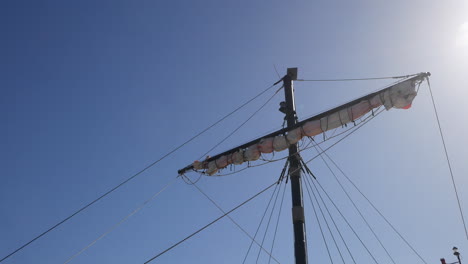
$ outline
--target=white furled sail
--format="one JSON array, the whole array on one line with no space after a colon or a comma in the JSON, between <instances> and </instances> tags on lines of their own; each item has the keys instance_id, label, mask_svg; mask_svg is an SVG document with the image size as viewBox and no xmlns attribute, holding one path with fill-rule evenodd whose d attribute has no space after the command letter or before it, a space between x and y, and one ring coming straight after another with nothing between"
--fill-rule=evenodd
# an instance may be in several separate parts
<instances>
[{"instance_id":1,"label":"white furled sail","mask_svg":"<svg viewBox=\"0 0 468 264\"><path fill-rule=\"evenodd\" d=\"M203 172L208 175L212 175L231 164L239 165L244 162L257 160L264 154L282 151L288 148L291 144L295 144L304 137L312 137L333 129L344 126L352 122L379 107L384 106L387 111L393 108L400 109L406 109L410 108L413 101L417 94L416 88L423 80L430 75L427 73L421 73L416 76L379 91L362 97L353 101L297 123L293 128L287 129L282 129L233 149L217 155L204 161L197 161L183 169L179 171L179 175L190 169Z\"/></svg>"}]
</instances>

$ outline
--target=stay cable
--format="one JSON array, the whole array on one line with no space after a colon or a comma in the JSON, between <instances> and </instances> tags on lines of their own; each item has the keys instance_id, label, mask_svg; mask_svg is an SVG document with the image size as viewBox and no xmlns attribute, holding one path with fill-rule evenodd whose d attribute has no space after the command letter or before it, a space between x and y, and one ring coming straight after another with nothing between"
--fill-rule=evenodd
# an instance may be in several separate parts
<instances>
[{"instance_id":1,"label":"stay cable","mask_svg":"<svg viewBox=\"0 0 468 264\"><path fill-rule=\"evenodd\" d=\"M125 180L120 183L103 194L84 206L73 213L48 229L27 242L10 253L4 257L0 259L0 263L12 256L43 236L60 226L72 218L88 208L97 202L121 187L138 176L166 158L206 132L223 121L227 118L235 113L239 110L265 93L277 85L279 81L274 84L270 86L232 111L200 132L178 146L161 157L144 168Z\"/></svg>"}]
</instances>

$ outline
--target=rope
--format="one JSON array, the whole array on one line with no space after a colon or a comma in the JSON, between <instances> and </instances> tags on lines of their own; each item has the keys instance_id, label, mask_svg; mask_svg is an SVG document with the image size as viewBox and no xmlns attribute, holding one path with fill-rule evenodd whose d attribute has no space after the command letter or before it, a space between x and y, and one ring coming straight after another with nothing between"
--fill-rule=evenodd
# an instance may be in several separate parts
<instances>
[{"instance_id":1,"label":"rope","mask_svg":"<svg viewBox=\"0 0 468 264\"><path fill-rule=\"evenodd\" d=\"M411 75L398 76L388 77L381 77L361 78L355 78L335 79L297 79L297 81L312 82L331 82L350 81L360 81L373 80L392 79L399 79L412 77L417 75L419 74L413 74Z\"/></svg>"},{"instance_id":2,"label":"rope","mask_svg":"<svg viewBox=\"0 0 468 264\"><path fill-rule=\"evenodd\" d=\"M231 216L227 215L228 219L232 222L246 235L250 238L252 242L256 243L261 249L262 250L270 256L270 260L272 257L275 262L280 263L277 259L272 256L272 252L271 251L269 252L261 245L243 228L234 220ZM214 200L205 193L202 189L189 179L188 179L191 183L191 185L195 186L198 191L202 194L216 207L220 210L223 214L226 213Z\"/></svg>"},{"instance_id":3,"label":"rope","mask_svg":"<svg viewBox=\"0 0 468 264\"><path fill-rule=\"evenodd\" d=\"M329 249L328 244L325 238L323 230L314 204L312 199L310 195L311 191L308 186L309 185L305 184L308 195L313 209L314 214L318 224L320 232L326 248L329 258L330 262L333 264L333 260ZM316 201L317 203L317 200Z\"/></svg>"},{"instance_id":4,"label":"rope","mask_svg":"<svg viewBox=\"0 0 468 264\"><path fill-rule=\"evenodd\" d=\"M402 235L390 222L381 212L359 188L338 165L326 152L324 154L327 156L334 165L342 174L351 184L365 199L371 206L384 220L392 229L405 243L420 259L423 263L428 264L414 248Z\"/></svg>"},{"instance_id":5,"label":"rope","mask_svg":"<svg viewBox=\"0 0 468 264\"><path fill-rule=\"evenodd\" d=\"M448 167L450 172L451 178L458 205L461 218L463 224L466 237L468 240L468 232L467 228L466 223L461 205L453 173L448 153L441 126L439 118L438 113L433 95L431 87L429 80L429 78L426 78L427 81L433 106L435 115L437 122L445 154L447 162Z\"/></svg>"},{"instance_id":6,"label":"rope","mask_svg":"<svg viewBox=\"0 0 468 264\"><path fill-rule=\"evenodd\" d=\"M347 244L338 227L329 210L328 207L325 202L321 199L327 212L327 213L332 221L333 224L339 235L341 239L341 240L345 246L345 247L353 262L354 263L356 264L356 262L353 255L352 254ZM306 177L306 181L308 180ZM320 198L322 198L321 195ZM310 183L309 184L310 186Z\"/></svg>"},{"instance_id":7,"label":"rope","mask_svg":"<svg viewBox=\"0 0 468 264\"><path fill-rule=\"evenodd\" d=\"M265 240L270 224L272 218L277 202L279 195L280 191L279 189L276 195L275 200L272 207L270 214L270 216L267 223L265 230L264 235L262 239L261 245L263 246ZM261 253L261 250L259 250L256 261L257 264Z\"/></svg>"},{"instance_id":8,"label":"rope","mask_svg":"<svg viewBox=\"0 0 468 264\"><path fill-rule=\"evenodd\" d=\"M264 90L240 106L217 121L200 132L178 146L161 157L138 172L111 189L94 200L62 220L48 229L13 251L1 259L0 258L0 263L12 256L38 239L55 229L92 205L102 199L122 186L152 167L172 154L192 141L230 116L254 100L268 91L275 86L279 81Z\"/></svg>"},{"instance_id":9,"label":"rope","mask_svg":"<svg viewBox=\"0 0 468 264\"><path fill-rule=\"evenodd\" d=\"M383 244L381 240L377 235L364 216L355 203L352 199L349 194L345 189L328 163L323 157L321 154L320 156L325 164L332 174L339 184L341 188L346 195L349 200L367 226L374 236L386 253L387 255L390 259L392 263L396 264L393 258L390 254L386 247ZM317 152L320 153L319 148L321 149L320 147L316 147Z\"/></svg>"},{"instance_id":10,"label":"rope","mask_svg":"<svg viewBox=\"0 0 468 264\"><path fill-rule=\"evenodd\" d=\"M274 246L276 237L279 224L282 208L284 200L286 188L287 185L285 183L283 190L282 199L280 204L278 216L277 220L274 234L272 242L272 246L271 247L270 252L273 253ZM269 264L271 261L271 254L268 263Z\"/></svg>"},{"instance_id":11,"label":"rope","mask_svg":"<svg viewBox=\"0 0 468 264\"><path fill-rule=\"evenodd\" d=\"M179 245L192 237L205 229L218 221L234 211L241 207L269 189L275 185L277 185L277 182L274 182L274 183L264 189L245 201L240 204L224 214L217 218L201 228L191 234L160 253L143 263L145 264L150 263L150 262L164 254Z\"/></svg>"},{"instance_id":12,"label":"rope","mask_svg":"<svg viewBox=\"0 0 468 264\"><path fill-rule=\"evenodd\" d=\"M333 205L335 208L339 213L343 219L347 224L354 234L358 239L363 247L365 248L367 252L371 257L376 264L378 264L378 262L367 247L354 229L346 218L342 213L337 206L333 201L329 195L317 180L316 181L317 183L320 188L325 194L329 200ZM314 181L312 180L313 185L317 191L319 196L321 196L321 195Z\"/></svg>"},{"instance_id":13,"label":"rope","mask_svg":"<svg viewBox=\"0 0 468 264\"><path fill-rule=\"evenodd\" d=\"M255 233L254 238L255 239L259 231L265 217L272 200L275 194L277 189L278 189L278 185L277 185L274 190L266 207L259 224ZM244 264L247 258L253 244L253 240L250 244L245 256L244 255L244 259L242 263Z\"/></svg>"},{"instance_id":14,"label":"rope","mask_svg":"<svg viewBox=\"0 0 468 264\"><path fill-rule=\"evenodd\" d=\"M274 69L279 79L280 78L282 77L280 75L275 64L273 64Z\"/></svg>"},{"instance_id":15,"label":"rope","mask_svg":"<svg viewBox=\"0 0 468 264\"><path fill-rule=\"evenodd\" d=\"M344 258L334 236L330 227L320 204L314 192L312 192L313 195L316 201L321 214L324 220L328 230L337 249L341 259L342 260L344 264L345 262ZM329 211L326 204L320 195L319 196L322 203L326 209L327 212L330 212ZM311 180L309 179L306 176L306 181L309 181ZM334 222L332 217L330 213L329 216L332 220ZM310 182L309 182L309 186L310 184Z\"/></svg>"},{"instance_id":16,"label":"rope","mask_svg":"<svg viewBox=\"0 0 468 264\"><path fill-rule=\"evenodd\" d=\"M66 264L70 262L75 258L82 254L85 251L92 246L97 242L106 236L113 231L119 226L128 220L128 219L139 211L151 201L153 200L171 185L174 183L177 178L177 177L168 183L160 190L134 210L129 214L123 218L117 223L113 225L113 226L100 236L94 240L85 247L82 249L77 253L64 262L64 264Z\"/></svg>"},{"instance_id":17,"label":"rope","mask_svg":"<svg viewBox=\"0 0 468 264\"><path fill-rule=\"evenodd\" d=\"M246 120L241 124L234 130L223 139L215 145L209 150L202 155L201 156L199 159L200 160L205 157L208 154L214 149L224 142L229 138L241 128L249 121L260 111L273 99L280 90L281 89L279 89L258 109L251 115L250 115L248 119Z\"/></svg>"}]
</instances>

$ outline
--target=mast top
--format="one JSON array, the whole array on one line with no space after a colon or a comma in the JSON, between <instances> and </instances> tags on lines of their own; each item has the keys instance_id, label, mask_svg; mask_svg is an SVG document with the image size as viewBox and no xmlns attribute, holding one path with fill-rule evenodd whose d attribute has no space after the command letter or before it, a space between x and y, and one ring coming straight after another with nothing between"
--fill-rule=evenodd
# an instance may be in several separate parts
<instances>
[{"instance_id":1,"label":"mast top","mask_svg":"<svg viewBox=\"0 0 468 264\"><path fill-rule=\"evenodd\" d=\"M287 70L287 74L290 78L291 76L291 80L297 80L298 72L298 68L296 67L294 68L288 68Z\"/></svg>"}]
</instances>

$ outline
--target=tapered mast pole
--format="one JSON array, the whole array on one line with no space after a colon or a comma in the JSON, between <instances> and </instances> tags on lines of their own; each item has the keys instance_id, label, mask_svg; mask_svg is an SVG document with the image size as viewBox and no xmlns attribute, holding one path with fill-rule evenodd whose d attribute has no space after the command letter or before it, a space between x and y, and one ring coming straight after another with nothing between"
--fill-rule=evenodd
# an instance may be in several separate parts
<instances>
[{"instance_id":1,"label":"tapered mast pole","mask_svg":"<svg viewBox=\"0 0 468 264\"><path fill-rule=\"evenodd\" d=\"M300 163L297 145L297 143L289 146L289 160L290 168L289 166L292 198L292 213L294 233L295 263L298 264L308 264L307 253L307 247L305 227L305 222L303 202L303 195L302 191ZM285 95L286 111L286 119L288 128L293 127L297 122L297 118L295 110L293 80L297 80L297 68L288 68L287 74L283 79Z\"/></svg>"}]
</instances>

